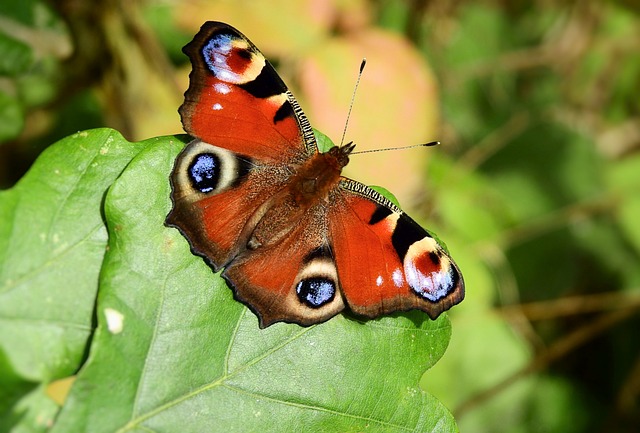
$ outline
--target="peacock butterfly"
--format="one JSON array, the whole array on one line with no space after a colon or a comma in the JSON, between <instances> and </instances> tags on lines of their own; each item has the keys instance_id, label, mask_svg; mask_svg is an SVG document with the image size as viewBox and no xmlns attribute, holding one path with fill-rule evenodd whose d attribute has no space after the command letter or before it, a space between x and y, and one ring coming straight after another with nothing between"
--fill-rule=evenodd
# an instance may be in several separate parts
<instances>
[{"instance_id":1,"label":"peacock butterfly","mask_svg":"<svg viewBox=\"0 0 640 433\"><path fill-rule=\"evenodd\" d=\"M193 252L205 258L215 271L224 268L222 275L238 297L258 315L262 329L280 320L307 326L327 320L347 308L358 315L373 318L383 314L414 309L424 310L432 319L464 299L464 282L458 267L433 237L391 201L364 184L341 176L341 170L347 164L354 145L335 146L325 153L320 153L313 130L298 103L271 65L254 45L235 28L221 22L207 22L183 51L189 56L193 67L185 100L179 111L186 132L195 137L178 156L171 176L173 208L167 217L167 224L178 228L189 242Z\"/></svg>"}]
</instances>

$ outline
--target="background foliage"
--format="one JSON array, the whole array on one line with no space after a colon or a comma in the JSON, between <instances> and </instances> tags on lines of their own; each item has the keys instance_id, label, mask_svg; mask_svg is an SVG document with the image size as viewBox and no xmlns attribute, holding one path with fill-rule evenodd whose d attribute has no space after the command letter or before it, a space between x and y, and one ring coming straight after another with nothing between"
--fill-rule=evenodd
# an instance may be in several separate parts
<instances>
[{"instance_id":1,"label":"background foliage","mask_svg":"<svg viewBox=\"0 0 640 433\"><path fill-rule=\"evenodd\" d=\"M206 19L226 21L239 28L267 54L297 95L315 127L337 140L341 134L357 66L365 55L368 61L347 136L363 150L439 139L443 145L429 150L385 153L354 158L348 175L390 188L412 215L443 238L466 276L467 299L450 313L453 333L446 355L422 377L421 385L452 411L460 429L468 432L565 431L637 431L640 421L640 345L638 341L640 298L640 102L639 11L633 2L364 1L257 1L248 6L226 1L90 2L32 0L0 3L0 183L9 189L48 145L77 131L105 125L120 131L129 141L182 132L176 111L187 83L189 64L180 51ZM3 270L0 286L0 399L0 431L44 430L60 408L45 392L59 398L60 378L71 375L87 359L89 338L98 343L110 336L93 334L96 322L106 324L103 313L77 309L77 325L71 333L38 335L28 328L29 305L47 301L47 287L30 276L25 281L43 289L23 299L12 298L22 266L40 268L45 284L66 280L64 262L57 268L47 267L49 254L59 253L52 237L38 250L38 230L29 230L29 217L51 215L42 231L75 235L85 249L82 279L90 286L111 276L88 263L102 260L103 244L119 239L105 229L101 211L86 215L81 226L56 226L60 209L83 217L82 206L59 206L72 200L55 180L37 176L56 167L74 187L74 171L83 159L68 141L68 156L47 157L21 184L0 195L0 260ZM82 178L88 187L82 193L97 199L139 151L169 144L164 139L133 145L105 130L90 133L94 143L120 142L104 161L100 146L92 150L99 166L88 164ZM78 297L75 286L61 302L74 308L93 305L95 292ZM17 214L25 232L6 243ZM6 356L25 347L16 365ZM91 380L107 373L94 369L84 374ZM50 322L60 317L61 311L46 310ZM82 393L74 388L69 405ZM61 361L44 366L33 360Z\"/></svg>"}]
</instances>

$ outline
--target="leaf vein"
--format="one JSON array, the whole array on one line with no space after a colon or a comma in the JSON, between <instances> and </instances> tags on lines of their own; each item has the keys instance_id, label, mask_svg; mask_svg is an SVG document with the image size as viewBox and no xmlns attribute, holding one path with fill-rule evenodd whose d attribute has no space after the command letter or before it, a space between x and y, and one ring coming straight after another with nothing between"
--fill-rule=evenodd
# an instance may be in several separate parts
<instances>
[{"instance_id":1,"label":"leaf vein","mask_svg":"<svg viewBox=\"0 0 640 433\"><path fill-rule=\"evenodd\" d=\"M271 397L263 394L250 392L246 390L239 388L223 384L222 386L230 390L250 396L254 398L261 398L279 404L305 409L328 413L339 416L378 424L382 426L395 428L401 430L412 432L415 429L368 416L353 414L317 405L313 405L283 400Z\"/></svg>"}]
</instances>

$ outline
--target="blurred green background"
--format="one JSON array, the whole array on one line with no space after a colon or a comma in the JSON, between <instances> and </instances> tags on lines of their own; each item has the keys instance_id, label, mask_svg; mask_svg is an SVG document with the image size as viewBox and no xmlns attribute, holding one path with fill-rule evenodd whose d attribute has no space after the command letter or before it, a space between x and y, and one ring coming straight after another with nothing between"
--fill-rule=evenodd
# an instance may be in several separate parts
<instances>
[{"instance_id":1,"label":"blurred green background","mask_svg":"<svg viewBox=\"0 0 640 433\"><path fill-rule=\"evenodd\" d=\"M295 93L314 126L336 140L340 138L360 58L368 59L347 136L362 150L440 140L440 147L354 157L347 175L389 188L411 214L445 241L465 276L468 298L452 310L453 336L445 357L423 377L422 386L451 408L463 432L634 432L640 430L640 88L640 7L636 2L506 1L337 0L288 2L284 1L65 1L11 0L0 3L0 188L12 187L46 146L75 131L110 125L132 140L182 132L177 111L188 83L189 64L181 50L205 20L227 21L248 36L274 64Z\"/></svg>"}]
</instances>

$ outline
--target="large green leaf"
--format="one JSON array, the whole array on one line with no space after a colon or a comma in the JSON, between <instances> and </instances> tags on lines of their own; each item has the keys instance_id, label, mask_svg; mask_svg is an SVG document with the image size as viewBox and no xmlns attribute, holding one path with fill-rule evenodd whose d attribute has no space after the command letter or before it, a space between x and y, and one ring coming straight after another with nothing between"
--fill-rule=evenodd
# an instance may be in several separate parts
<instances>
[{"instance_id":1,"label":"large green leaf","mask_svg":"<svg viewBox=\"0 0 640 433\"><path fill-rule=\"evenodd\" d=\"M450 325L446 315L433 322L421 312L365 321L343 315L309 328L280 323L260 331L256 316L233 298L232 293L199 257L193 256L185 239L175 230L162 224L170 206L168 177L180 145L167 138L138 154L112 187L105 200L105 214L109 231L109 245L101 274L97 311L98 323L90 354L55 425L53 432L84 431L225 431L457 431L452 416L434 397L417 387L421 374L441 357L450 339Z\"/></svg>"},{"instance_id":2,"label":"large green leaf","mask_svg":"<svg viewBox=\"0 0 640 433\"><path fill-rule=\"evenodd\" d=\"M106 190L144 143L131 144L114 131L102 129L75 134L59 142L44 152L25 177L12 190L0 192L0 350L5 358L4 365L20 378L33 381L46 381L72 374L79 367L88 337L92 331L92 318L99 273L107 241L107 234L101 213L102 201Z\"/></svg>"}]
</instances>

